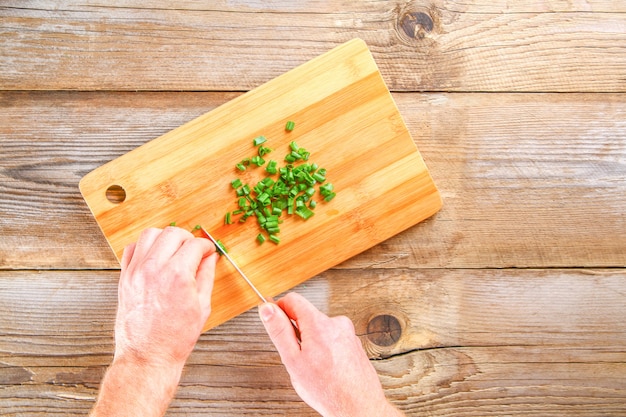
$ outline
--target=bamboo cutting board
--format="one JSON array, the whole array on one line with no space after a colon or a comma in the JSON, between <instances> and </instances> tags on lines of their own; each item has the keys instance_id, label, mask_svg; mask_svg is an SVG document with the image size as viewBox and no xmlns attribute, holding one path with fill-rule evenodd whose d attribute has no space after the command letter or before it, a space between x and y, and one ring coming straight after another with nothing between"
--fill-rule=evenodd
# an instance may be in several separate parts
<instances>
[{"instance_id":1,"label":"bamboo cutting board","mask_svg":"<svg viewBox=\"0 0 626 417\"><path fill-rule=\"evenodd\" d=\"M441 206L440 196L365 43L354 39L100 167L85 176L80 183L80 191L119 260L126 245L135 241L144 228L165 227L172 222L191 231L199 223L224 243L232 256L265 296L275 296L410 227L435 213ZM305 222L297 216L284 217L278 246L269 241L259 246L255 239L259 231L255 217L244 223L224 224L224 213L237 209L237 198L229 182L236 178L252 185L265 176L263 168L249 168L242 174L234 165L257 152L251 141L260 134L269 139L265 145L274 150L265 159L276 159L280 166L292 140L311 153L310 160L327 169L327 180L334 184L337 195L332 201L319 203L312 218ZM212 301L212 313L205 330L220 324L258 304L259 300L226 260L218 262ZM284 125L289 120L295 121L295 130L287 132Z\"/></svg>"}]
</instances>

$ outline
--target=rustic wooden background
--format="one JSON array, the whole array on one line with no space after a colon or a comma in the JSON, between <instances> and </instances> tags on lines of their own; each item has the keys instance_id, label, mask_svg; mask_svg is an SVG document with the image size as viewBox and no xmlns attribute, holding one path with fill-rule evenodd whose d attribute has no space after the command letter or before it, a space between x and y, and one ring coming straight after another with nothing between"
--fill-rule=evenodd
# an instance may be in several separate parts
<instances>
[{"instance_id":1,"label":"rustic wooden background","mask_svg":"<svg viewBox=\"0 0 626 417\"><path fill-rule=\"evenodd\" d=\"M353 37L367 41L444 198L444 208L436 216L295 288L329 314L344 314L352 318L390 399L410 416L489 415L562 416L626 416L626 2L605 0L564 0L372 1L350 0L80 1L0 1L0 415L85 415L92 405L103 373L112 356L118 265L79 194L77 183L85 173ZM293 392L277 354L252 310L203 335L187 366L168 416L316 415Z\"/></svg>"}]
</instances>

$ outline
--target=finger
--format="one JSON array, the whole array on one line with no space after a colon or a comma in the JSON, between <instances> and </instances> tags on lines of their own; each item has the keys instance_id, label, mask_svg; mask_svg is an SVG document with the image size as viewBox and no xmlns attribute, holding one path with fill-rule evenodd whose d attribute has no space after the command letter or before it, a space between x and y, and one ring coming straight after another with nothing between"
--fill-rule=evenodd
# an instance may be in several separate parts
<instances>
[{"instance_id":1,"label":"finger","mask_svg":"<svg viewBox=\"0 0 626 417\"><path fill-rule=\"evenodd\" d=\"M206 239L200 238L196 238L191 235L192 237L182 243L175 254L171 258L172 262L180 266L182 271L187 272L191 276L196 277L198 270L203 259L212 253L216 252L214 244Z\"/></svg>"},{"instance_id":2,"label":"finger","mask_svg":"<svg viewBox=\"0 0 626 417\"><path fill-rule=\"evenodd\" d=\"M209 255L203 258L198 269L196 277L196 281L198 297L202 311L203 322L206 322L211 312L211 297L215 274L215 269L219 256L215 251Z\"/></svg>"},{"instance_id":3,"label":"finger","mask_svg":"<svg viewBox=\"0 0 626 417\"><path fill-rule=\"evenodd\" d=\"M289 318L276 304L270 303L264 303L259 306L259 315L270 338L278 351L282 361L286 366L290 366L294 364L298 361L298 357L300 353L300 345Z\"/></svg>"},{"instance_id":4,"label":"finger","mask_svg":"<svg viewBox=\"0 0 626 417\"><path fill-rule=\"evenodd\" d=\"M143 230L134 246L132 257L129 261L127 266L129 271L132 273L132 270L144 259L154 243L162 231L161 229L153 228Z\"/></svg>"},{"instance_id":5,"label":"finger","mask_svg":"<svg viewBox=\"0 0 626 417\"><path fill-rule=\"evenodd\" d=\"M301 330L313 327L322 320L328 319L328 316L321 312L303 296L295 292L291 292L277 302L278 306L286 313L288 317L296 322Z\"/></svg>"},{"instance_id":6,"label":"finger","mask_svg":"<svg viewBox=\"0 0 626 417\"><path fill-rule=\"evenodd\" d=\"M151 247L146 254L146 256L152 258L161 264L163 264L173 257L176 252L188 241L194 240L195 238L191 233L181 228L175 227L166 227L155 239Z\"/></svg>"},{"instance_id":7,"label":"finger","mask_svg":"<svg viewBox=\"0 0 626 417\"><path fill-rule=\"evenodd\" d=\"M124 270L127 268L131 260L132 260L133 254L135 250L136 243L131 243L125 247L120 263L121 265L121 269Z\"/></svg>"}]
</instances>

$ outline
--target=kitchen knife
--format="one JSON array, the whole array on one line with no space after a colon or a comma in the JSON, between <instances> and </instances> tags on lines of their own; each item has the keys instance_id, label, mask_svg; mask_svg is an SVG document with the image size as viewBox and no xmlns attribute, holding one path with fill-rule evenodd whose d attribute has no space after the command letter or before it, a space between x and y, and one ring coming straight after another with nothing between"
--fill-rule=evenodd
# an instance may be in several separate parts
<instances>
[{"instance_id":1,"label":"kitchen knife","mask_svg":"<svg viewBox=\"0 0 626 417\"><path fill-rule=\"evenodd\" d=\"M267 300L238 266L234 260L224 251L220 249L220 246L216 240L202 227L199 229L205 234L208 239L212 241L218 251L221 251L222 255L228 260L241 276L253 290L256 294L264 303L268 302ZM300 344L301 342L301 335L298 327L294 320L290 318L291 323L295 333L297 339Z\"/></svg>"},{"instance_id":2,"label":"kitchen knife","mask_svg":"<svg viewBox=\"0 0 626 417\"><path fill-rule=\"evenodd\" d=\"M238 266L234 260L224 251L221 250L217 240L212 237L202 226L201 228L202 232L206 235L208 239L212 241L216 247L217 250L221 252L224 257L229 261L241 276L253 290L256 294L265 304L269 301L265 298L262 294L255 286L245 274Z\"/></svg>"}]
</instances>

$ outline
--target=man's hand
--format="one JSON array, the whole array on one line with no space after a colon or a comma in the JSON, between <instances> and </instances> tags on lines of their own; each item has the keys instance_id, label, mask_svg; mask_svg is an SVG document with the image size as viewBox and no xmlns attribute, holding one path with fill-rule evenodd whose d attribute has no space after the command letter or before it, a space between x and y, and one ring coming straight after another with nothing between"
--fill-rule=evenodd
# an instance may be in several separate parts
<instances>
[{"instance_id":1,"label":"man's hand","mask_svg":"<svg viewBox=\"0 0 626 417\"><path fill-rule=\"evenodd\" d=\"M215 247L208 239L196 238L190 233L179 228L169 227L165 229L146 229L136 243L126 247L121 262L121 273L118 291L118 309L115 326L115 353L113 362L103 380L98 400L91 416L129 416L133 415L154 416L163 415L176 390L184 364L192 351L211 310L210 302L217 256Z\"/></svg>"},{"instance_id":2,"label":"man's hand","mask_svg":"<svg viewBox=\"0 0 626 417\"><path fill-rule=\"evenodd\" d=\"M171 364L184 364L192 350L210 313L210 302L217 256L214 245L208 239L196 238L190 233L180 228L169 227L164 230L148 229L143 232L136 244L129 245L125 250L121 262L121 275L119 285L119 302L115 328L116 346L116 355L126 355L140 362Z\"/></svg>"},{"instance_id":3,"label":"man's hand","mask_svg":"<svg viewBox=\"0 0 626 417\"><path fill-rule=\"evenodd\" d=\"M386 399L375 369L370 363L355 332L352 322L346 317L342 316L330 318L318 310L303 297L295 293L290 293L275 304L269 303L259 306L259 313L269 335L275 345L288 372L295 390L304 401L321 414L328 417L352 416L367 417L403 416L401 412L391 405ZM299 341L291 323L290 318L295 321L299 330L301 340Z\"/></svg>"}]
</instances>

